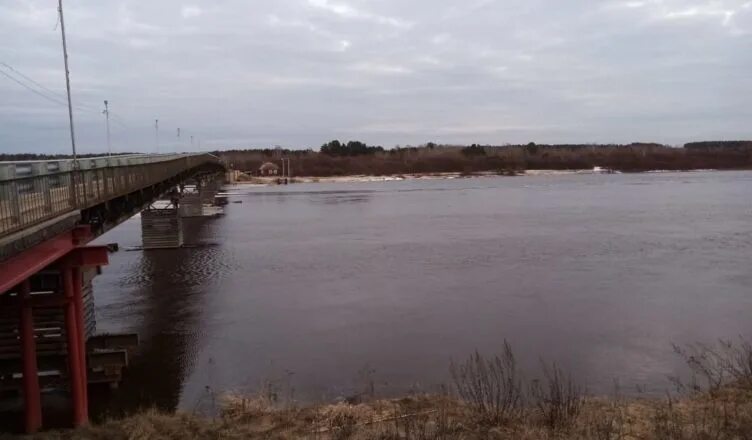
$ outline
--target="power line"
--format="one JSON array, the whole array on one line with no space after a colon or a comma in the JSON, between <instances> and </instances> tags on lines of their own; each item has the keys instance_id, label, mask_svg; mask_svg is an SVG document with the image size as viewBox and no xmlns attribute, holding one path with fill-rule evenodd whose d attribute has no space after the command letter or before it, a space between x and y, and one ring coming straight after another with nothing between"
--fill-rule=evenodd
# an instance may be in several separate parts
<instances>
[{"instance_id":1,"label":"power line","mask_svg":"<svg viewBox=\"0 0 752 440\"><path fill-rule=\"evenodd\" d=\"M50 89L31 78L4 62L0 62L0 64L13 72L17 75L21 77L35 85L40 88L54 95L59 98L64 100L65 96L61 93Z\"/></svg>"},{"instance_id":2,"label":"power line","mask_svg":"<svg viewBox=\"0 0 752 440\"><path fill-rule=\"evenodd\" d=\"M4 70L0 69L0 75L2 75L24 88L40 97L58 105L67 106L66 97L62 94L47 87L5 62L0 62L0 65L19 77L15 77ZM130 130L130 126L117 114L108 109L110 120L124 129ZM77 110L94 114L101 114L101 111L93 108L85 104L74 104L73 107ZM180 139L180 130L182 129L178 128L178 139ZM58 23L60 18L58 13ZM200 139L198 139L199 144L200 146Z\"/></svg>"},{"instance_id":3,"label":"power line","mask_svg":"<svg viewBox=\"0 0 752 440\"><path fill-rule=\"evenodd\" d=\"M23 81L9 75L1 70L0 73L3 73L7 77L38 95L44 95L45 99L67 106L66 102L60 102L66 100L66 96L53 90L52 90L36 81L32 78L22 73L5 62L0 62L0 66L3 66L28 82L54 96L51 96L39 90L36 90L28 84L23 84ZM100 114L99 110L87 104L79 104L81 103L72 105L76 110Z\"/></svg>"},{"instance_id":4,"label":"power line","mask_svg":"<svg viewBox=\"0 0 752 440\"><path fill-rule=\"evenodd\" d=\"M112 121L119 125L123 128L127 129L131 128L124 122L124 120L117 115L118 114L112 113L110 110L110 117Z\"/></svg>"},{"instance_id":5,"label":"power line","mask_svg":"<svg viewBox=\"0 0 752 440\"><path fill-rule=\"evenodd\" d=\"M1 74L9 79L25 88L30 91L45 99L55 103L59 105L67 106L67 104L54 98L47 95L35 89L20 81L12 76L1 70L0 69L0 74Z\"/></svg>"}]
</instances>

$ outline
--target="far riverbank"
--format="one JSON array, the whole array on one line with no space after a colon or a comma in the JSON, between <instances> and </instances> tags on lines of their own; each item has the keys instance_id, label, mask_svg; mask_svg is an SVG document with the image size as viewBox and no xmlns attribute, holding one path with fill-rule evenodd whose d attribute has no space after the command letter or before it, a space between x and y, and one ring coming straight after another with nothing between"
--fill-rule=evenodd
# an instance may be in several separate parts
<instances>
[{"instance_id":1,"label":"far riverbank","mask_svg":"<svg viewBox=\"0 0 752 440\"><path fill-rule=\"evenodd\" d=\"M294 176L289 179L288 183L343 183L366 182L381 182L411 180L426 180L494 177L524 177L601 174L622 174L622 172L597 167L593 169L559 170L549 170L545 169L493 172L488 171L467 173L454 172L434 173L414 173L383 175L352 175L319 177L315 176ZM252 176L243 174L240 180L232 183L245 184L270 185L281 183L283 178L278 176ZM641 173L661 173L678 172L670 170L648 170ZM718 171L713 169L683 170L679 172L707 172Z\"/></svg>"}]
</instances>

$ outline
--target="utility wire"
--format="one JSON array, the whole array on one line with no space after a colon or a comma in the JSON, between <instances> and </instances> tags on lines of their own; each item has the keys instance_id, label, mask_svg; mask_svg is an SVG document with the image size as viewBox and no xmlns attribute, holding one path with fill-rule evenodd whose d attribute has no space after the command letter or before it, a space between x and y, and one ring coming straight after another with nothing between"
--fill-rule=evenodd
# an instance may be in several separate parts
<instances>
[{"instance_id":1,"label":"utility wire","mask_svg":"<svg viewBox=\"0 0 752 440\"><path fill-rule=\"evenodd\" d=\"M54 96L51 96L39 90L36 90L28 84L25 84L20 80L0 70L0 73L38 95L42 96L51 101L63 105L68 106L65 102L66 98L63 94L55 91L43 85L4 62L0 62L0 66L3 66L26 81ZM80 111L89 112L99 114L99 110L86 104L75 104L74 108Z\"/></svg>"},{"instance_id":2,"label":"utility wire","mask_svg":"<svg viewBox=\"0 0 752 440\"><path fill-rule=\"evenodd\" d=\"M116 123L120 125L124 128L129 128L122 118L121 118L116 114L112 114L114 113L110 112L110 118Z\"/></svg>"},{"instance_id":3,"label":"utility wire","mask_svg":"<svg viewBox=\"0 0 752 440\"><path fill-rule=\"evenodd\" d=\"M67 104L54 98L47 95L35 89L20 81L12 76L1 70L0 69L0 74L1 74L9 79L25 88L30 91L45 99L55 103L59 105L67 106Z\"/></svg>"},{"instance_id":4,"label":"utility wire","mask_svg":"<svg viewBox=\"0 0 752 440\"><path fill-rule=\"evenodd\" d=\"M0 64L8 69L17 75L23 78L29 82L46 91L54 95L60 99L65 99L65 97L62 93L54 91L39 83L33 79L24 74L20 72L16 69L4 62L0 62Z\"/></svg>"},{"instance_id":5,"label":"utility wire","mask_svg":"<svg viewBox=\"0 0 752 440\"><path fill-rule=\"evenodd\" d=\"M32 78L24 74L10 65L4 62L0 62L0 65L19 77L15 77L7 72L0 69L0 74L40 97L59 105L67 106L64 95L49 88L43 85ZM124 129L129 130L130 128L126 122L118 115L110 111L110 117L113 122ZM88 105L82 104L73 105L77 110L90 113L101 114L100 110L94 108ZM33 88L35 85L38 89Z\"/></svg>"}]
</instances>

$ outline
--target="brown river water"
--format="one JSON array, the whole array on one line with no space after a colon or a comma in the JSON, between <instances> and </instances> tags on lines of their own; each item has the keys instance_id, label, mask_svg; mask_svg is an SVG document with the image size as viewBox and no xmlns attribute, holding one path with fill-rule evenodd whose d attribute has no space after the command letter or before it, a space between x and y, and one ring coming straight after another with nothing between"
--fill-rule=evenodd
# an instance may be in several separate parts
<instances>
[{"instance_id":1,"label":"brown river water","mask_svg":"<svg viewBox=\"0 0 752 440\"><path fill-rule=\"evenodd\" d=\"M213 411L217 395L227 391L252 392L271 387L282 398L305 402L328 401L354 395L373 384L377 395L389 396L412 391L435 391L451 382L448 367L451 359L462 359L476 350L489 354L500 352L505 338L510 342L526 375L538 375L540 359L558 362L592 393L610 393L616 382L625 393L635 389L656 393L671 388L667 376L682 373L682 362L672 351L671 345L752 335L752 171L603 175L571 175L350 183L317 183L270 187L234 186L225 217L187 221L187 239L204 247L142 252L122 250L110 256L110 264L95 281L98 331L134 331L142 338L120 389L96 400L96 411L111 414L140 407ZM99 242L119 242L122 248L140 245L140 220L137 216L100 238Z\"/></svg>"}]
</instances>

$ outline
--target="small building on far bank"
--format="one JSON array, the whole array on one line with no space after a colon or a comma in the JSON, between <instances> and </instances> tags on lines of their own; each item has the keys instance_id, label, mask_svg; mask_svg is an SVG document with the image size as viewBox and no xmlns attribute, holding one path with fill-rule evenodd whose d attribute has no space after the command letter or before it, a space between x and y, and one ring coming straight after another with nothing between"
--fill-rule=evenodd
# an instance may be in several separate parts
<instances>
[{"instance_id":1,"label":"small building on far bank","mask_svg":"<svg viewBox=\"0 0 752 440\"><path fill-rule=\"evenodd\" d=\"M279 174L280 167L272 162L265 162L260 166L259 171L259 176L275 176Z\"/></svg>"}]
</instances>

